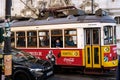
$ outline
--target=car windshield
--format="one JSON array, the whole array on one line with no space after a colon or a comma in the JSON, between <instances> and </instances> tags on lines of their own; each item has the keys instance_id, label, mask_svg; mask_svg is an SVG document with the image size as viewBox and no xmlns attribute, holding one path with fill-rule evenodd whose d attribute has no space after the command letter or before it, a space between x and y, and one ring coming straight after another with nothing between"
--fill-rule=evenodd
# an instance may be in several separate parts
<instances>
[{"instance_id":1,"label":"car windshield","mask_svg":"<svg viewBox=\"0 0 120 80\"><path fill-rule=\"evenodd\" d=\"M12 50L13 60L18 61L26 61L31 60L36 58L30 54L20 50Z\"/></svg>"}]
</instances>

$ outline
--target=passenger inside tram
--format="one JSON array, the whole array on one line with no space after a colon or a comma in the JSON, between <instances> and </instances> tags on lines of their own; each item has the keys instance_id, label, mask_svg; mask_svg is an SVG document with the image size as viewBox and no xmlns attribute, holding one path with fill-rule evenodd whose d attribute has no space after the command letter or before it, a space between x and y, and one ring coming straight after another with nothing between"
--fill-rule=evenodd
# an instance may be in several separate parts
<instances>
[{"instance_id":1,"label":"passenger inside tram","mask_svg":"<svg viewBox=\"0 0 120 80\"><path fill-rule=\"evenodd\" d=\"M31 38L33 39L29 42L29 46L36 47L37 45L37 39L35 38Z\"/></svg>"},{"instance_id":2,"label":"passenger inside tram","mask_svg":"<svg viewBox=\"0 0 120 80\"><path fill-rule=\"evenodd\" d=\"M58 47L62 47L61 44L60 40L58 39L56 39L56 41L55 46Z\"/></svg>"},{"instance_id":3,"label":"passenger inside tram","mask_svg":"<svg viewBox=\"0 0 120 80\"><path fill-rule=\"evenodd\" d=\"M49 46L49 39L47 37L43 37L43 38L40 42L42 43L39 45L44 46Z\"/></svg>"},{"instance_id":4,"label":"passenger inside tram","mask_svg":"<svg viewBox=\"0 0 120 80\"><path fill-rule=\"evenodd\" d=\"M75 46L73 39L73 37L69 37L69 40L66 41L67 46Z\"/></svg>"}]
</instances>

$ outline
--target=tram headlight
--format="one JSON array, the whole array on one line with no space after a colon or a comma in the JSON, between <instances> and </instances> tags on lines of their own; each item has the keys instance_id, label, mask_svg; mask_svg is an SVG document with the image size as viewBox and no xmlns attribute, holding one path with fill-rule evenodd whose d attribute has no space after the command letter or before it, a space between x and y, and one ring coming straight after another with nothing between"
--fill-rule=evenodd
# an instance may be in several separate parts
<instances>
[{"instance_id":1,"label":"tram headlight","mask_svg":"<svg viewBox=\"0 0 120 80\"><path fill-rule=\"evenodd\" d=\"M110 51L109 47L105 47L104 50L104 52L110 52Z\"/></svg>"}]
</instances>

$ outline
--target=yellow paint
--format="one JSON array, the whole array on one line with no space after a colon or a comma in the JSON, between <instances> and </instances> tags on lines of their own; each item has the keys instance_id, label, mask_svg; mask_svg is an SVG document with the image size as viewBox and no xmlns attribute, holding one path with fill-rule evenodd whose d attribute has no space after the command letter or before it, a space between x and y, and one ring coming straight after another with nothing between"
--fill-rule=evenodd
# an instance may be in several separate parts
<instances>
[{"instance_id":1,"label":"yellow paint","mask_svg":"<svg viewBox=\"0 0 120 80\"><path fill-rule=\"evenodd\" d=\"M102 56L102 66L105 66L105 65L108 66L108 64L106 64L106 62L104 62L104 53L108 53L109 54L110 53L110 46L102 46L102 52L101 52L102 53L101 56ZM109 63L107 62L107 63Z\"/></svg>"},{"instance_id":2,"label":"yellow paint","mask_svg":"<svg viewBox=\"0 0 120 80\"><path fill-rule=\"evenodd\" d=\"M110 53L110 46L106 46L102 47L102 52L105 53Z\"/></svg>"},{"instance_id":3,"label":"yellow paint","mask_svg":"<svg viewBox=\"0 0 120 80\"><path fill-rule=\"evenodd\" d=\"M96 68L101 68L101 65L100 60L101 62L100 53L100 46L98 45L93 45L92 47L93 55L92 53L93 58L92 56L93 63L93 67ZM96 64L94 60L94 57L98 57L98 62L100 62ZM95 54L94 49L97 48L98 50L97 56L95 56Z\"/></svg>"},{"instance_id":4,"label":"yellow paint","mask_svg":"<svg viewBox=\"0 0 120 80\"><path fill-rule=\"evenodd\" d=\"M64 57L80 57L79 50L61 50L61 56Z\"/></svg>"},{"instance_id":5,"label":"yellow paint","mask_svg":"<svg viewBox=\"0 0 120 80\"><path fill-rule=\"evenodd\" d=\"M102 61L102 67L104 64L103 65L104 61L104 47L100 48L102 49L101 53Z\"/></svg>"},{"instance_id":6,"label":"yellow paint","mask_svg":"<svg viewBox=\"0 0 120 80\"><path fill-rule=\"evenodd\" d=\"M106 62L103 63L103 67L117 67L118 65L118 59L112 61Z\"/></svg>"},{"instance_id":7,"label":"yellow paint","mask_svg":"<svg viewBox=\"0 0 120 80\"><path fill-rule=\"evenodd\" d=\"M85 54L84 50L85 52L84 48L82 51L82 55L83 59L82 58L83 62L83 66L85 66Z\"/></svg>"},{"instance_id":8,"label":"yellow paint","mask_svg":"<svg viewBox=\"0 0 120 80\"><path fill-rule=\"evenodd\" d=\"M91 47L92 46L88 45L85 47L85 53L86 51L85 55L85 58L86 68L88 68L92 67L92 63L91 56L92 56L91 51ZM88 55L90 58L90 62L88 64ZM86 53L90 52L89 55ZM89 48L90 51L88 51Z\"/></svg>"},{"instance_id":9,"label":"yellow paint","mask_svg":"<svg viewBox=\"0 0 120 80\"><path fill-rule=\"evenodd\" d=\"M100 62L101 60L100 55L101 57L100 50L100 46L99 45L95 45L91 46L92 45L87 45L85 48L85 61L86 59L85 64L86 62L85 67L88 68L101 68L101 63ZM95 48L99 49L98 50L97 56L98 58L98 63L95 63L95 62L94 59L95 61L94 57L96 57L96 52L94 52ZM88 59L89 59L89 60L88 61Z\"/></svg>"}]
</instances>

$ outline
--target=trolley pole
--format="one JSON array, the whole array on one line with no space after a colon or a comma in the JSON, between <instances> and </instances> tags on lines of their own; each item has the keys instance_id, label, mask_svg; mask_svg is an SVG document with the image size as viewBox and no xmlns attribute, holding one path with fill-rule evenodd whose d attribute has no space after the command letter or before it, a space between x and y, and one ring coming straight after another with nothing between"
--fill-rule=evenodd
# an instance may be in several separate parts
<instances>
[{"instance_id":1,"label":"trolley pole","mask_svg":"<svg viewBox=\"0 0 120 80\"><path fill-rule=\"evenodd\" d=\"M5 36L4 41L4 53L6 54L10 54L11 46L11 41L10 37L11 33L10 28L10 24L11 12L12 0L6 0L6 4L5 8L6 6L5 10L6 8L5 15L5 34L4 38Z\"/></svg>"},{"instance_id":2,"label":"trolley pole","mask_svg":"<svg viewBox=\"0 0 120 80\"><path fill-rule=\"evenodd\" d=\"M94 4L94 0L91 0L91 4L92 2L91 7L92 15L94 13L94 9L93 4Z\"/></svg>"},{"instance_id":3,"label":"trolley pole","mask_svg":"<svg viewBox=\"0 0 120 80\"><path fill-rule=\"evenodd\" d=\"M10 39L11 35L10 24L11 24L10 21L10 19L6 19L8 20L5 20L5 27L4 31L5 29L4 38L4 53L6 54L10 54L11 50L11 37Z\"/></svg>"}]
</instances>

